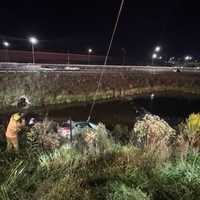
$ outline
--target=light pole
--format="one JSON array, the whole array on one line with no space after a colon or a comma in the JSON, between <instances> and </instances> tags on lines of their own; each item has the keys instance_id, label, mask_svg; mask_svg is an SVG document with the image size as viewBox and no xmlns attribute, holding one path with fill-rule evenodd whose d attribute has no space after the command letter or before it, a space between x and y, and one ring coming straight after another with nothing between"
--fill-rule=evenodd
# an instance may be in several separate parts
<instances>
[{"instance_id":1,"label":"light pole","mask_svg":"<svg viewBox=\"0 0 200 200\"><path fill-rule=\"evenodd\" d=\"M152 55L152 66L154 63L154 59L157 59L157 55L158 54L154 53Z\"/></svg>"},{"instance_id":2,"label":"light pole","mask_svg":"<svg viewBox=\"0 0 200 200\"><path fill-rule=\"evenodd\" d=\"M10 43L6 41L3 41L3 45L5 48L5 61L7 61L7 63L9 59L8 52L8 48L10 47Z\"/></svg>"},{"instance_id":3,"label":"light pole","mask_svg":"<svg viewBox=\"0 0 200 200\"><path fill-rule=\"evenodd\" d=\"M154 60L157 59L160 59L161 61L162 57L161 56L158 58L158 54L159 54L161 50L161 46L156 46L154 49L152 56L152 66L154 64Z\"/></svg>"},{"instance_id":4,"label":"light pole","mask_svg":"<svg viewBox=\"0 0 200 200\"><path fill-rule=\"evenodd\" d=\"M94 51L91 49L92 48L88 49L88 66L90 63L90 54Z\"/></svg>"},{"instance_id":5,"label":"light pole","mask_svg":"<svg viewBox=\"0 0 200 200\"><path fill-rule=\"evenodd\" d=\"M67 63L69 66L70 60L69 49L67 52Z\"/></svg>"},{"instance_id":6,"label":"light pole","mask_svg":"<svg viewBox=\"0 0 200 200\"><path fill-rule=\"evenodd\" d=\"M122 57L122 65L125 65L126 61L126 53L127 53L125 48L121 48L123 56Z\"/></svg>"},{"instance_id":7,"label":"light pole","mask_svg":"<svg viewBox=\"0 0 200 200\"><path fill-rule=\"evenodd\" d=\"M31 42L32 50L32 63L35 64L35 54L34 45L35 45L38 43L38 39L34 37L30 37L29 40L30 44Z\"/></svg>"}]
</instances>

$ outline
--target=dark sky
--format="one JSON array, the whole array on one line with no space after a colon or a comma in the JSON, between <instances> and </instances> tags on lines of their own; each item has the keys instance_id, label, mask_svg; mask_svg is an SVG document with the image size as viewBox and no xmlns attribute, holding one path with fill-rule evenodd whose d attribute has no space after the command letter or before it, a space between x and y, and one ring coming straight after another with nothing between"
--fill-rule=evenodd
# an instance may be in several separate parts
<instances>
[{"instance_id":1,"label":"dark sky","mask_svg":"<svg viewBox=\"0 0 200 200\"><path fill-rule=\"evenodd\" d=\"M118 12L121 0L67 0L63 1L59 0L28 0L24 1L18 0L7 0L1 2L0 11L1 26L0 31L1 39L5 39L10 41L13 49L29 49L29 45L26 39L29 35L35 35L41 41L37 48L42 50L57 51L63 52L69 50L75 52L85 53L88 47L93 48L96 54L105 54ZM200 56L200 6L197 0L192 0L188 1L184 0L125 0L124 6L111 52L112 55L121 55L121 48L125 48L128 55L137 62L149 58L155 45L159 44L163 47L162 51L163 55L170 56L183 56L188 54Z\"/></svg>"}]
</instances>

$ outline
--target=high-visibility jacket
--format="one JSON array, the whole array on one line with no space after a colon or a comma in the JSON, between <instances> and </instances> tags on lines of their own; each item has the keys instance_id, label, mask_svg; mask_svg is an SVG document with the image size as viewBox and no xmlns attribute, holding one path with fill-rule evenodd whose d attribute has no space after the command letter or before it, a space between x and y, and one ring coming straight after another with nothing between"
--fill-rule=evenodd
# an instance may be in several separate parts
<instances>
[{"instance_id":1,"label":"high-visibility jacket","mask_svg":"<svg viewBox=\"0 0 200 200\"><path fill-rule=\"evenodd\" d=\"M13 138L17 137L18 132L22 129L23 126L25 126L25 121L23 119L21 120L16 121L13 116L15 115L12 115L9 122L6 132L6 137L9 138Z\"/></svg>"}]
</instances>

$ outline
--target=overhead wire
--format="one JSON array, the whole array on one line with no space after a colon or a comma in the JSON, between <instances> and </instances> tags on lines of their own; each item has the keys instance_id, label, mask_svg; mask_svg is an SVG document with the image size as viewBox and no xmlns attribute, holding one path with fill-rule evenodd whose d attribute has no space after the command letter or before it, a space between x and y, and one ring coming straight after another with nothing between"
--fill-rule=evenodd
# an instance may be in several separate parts
<instances>
[{"instance_id":1,"label":"overhead wire","mask_svg":"<svg viewBox=\"0 0 200 200\"><path fill-rule=\"evenodd\" d=\"M119 10L115 24L114 28L109 44L106 55L104 63L104 66L101 72L100 77L98 81L98 83L95 93L93 97L93 99L89 114L87 121L90 121L93 110L96 103L96 99L101 83L103 76L104 73L106 68L105 67L107 64L108 59L112 45L114 38L118 25L119 20L120 18L124 3L125 0L122 0L120 6Z\"/></svg>"}]
</instances>

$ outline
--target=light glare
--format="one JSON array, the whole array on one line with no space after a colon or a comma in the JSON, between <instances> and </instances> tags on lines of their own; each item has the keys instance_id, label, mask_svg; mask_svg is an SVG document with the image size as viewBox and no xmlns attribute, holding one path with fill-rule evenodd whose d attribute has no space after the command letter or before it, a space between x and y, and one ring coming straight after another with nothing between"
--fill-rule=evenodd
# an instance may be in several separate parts
<instances>
[{"instance_id":1,"label":"light glare","mask_svg":"<svg viewBox=\"0 0 200 200\"><path fill-rule=\"evenodd\" d=\"M29 40L30 43L34 45L36 45L38 42L37 38L33 37L30 37Z\"/></svg>"},{"instance_id":2,"label":"light glare","mask_svg":"<svg viewBox=\"0 0 200 200\"><path fill-rule=\"evenodd\" d=\"M161 49L160 45L159 47L158 45L155 49L155 52L159 52Z\"/></svg>"},{"instance_id":3,"label":"light glare","mask_svg":"<svg viewBox=\"0 0 200 200\"><path fill-rule=\"evenodd\" d=\"M92 49L88 49L88 53L92 53L94 51Z\"/></svg>"},{"instance_id":4,"label":"light glare","mask_svg":"<svg viewBox=\"0 0 200 200\"><path fill-rule=\"evenodd\" d=\"M10 46L10 43L6 41L4 41L3 44L3 46L8 47Z\"/></svg>"},{"instance_id":5,"label":"light glare","mask_svg":"<svg viewBox=\"0 0 200 200\"><path fill-rule=\"evenodd\" d=\"M188 61L188 60L192 60L192 56L185 56L185 60Z\"/></svg>"},{"instance_id":6,"label":"light glare","mask_svg":"<svg viewBox=\"0 0 200 200\"><path fill-rule=\"evenodd\" d=\"M153 59L156 59L157 58L157 54L154 53L152 56Z\"/></svg>"}]
</instances>

